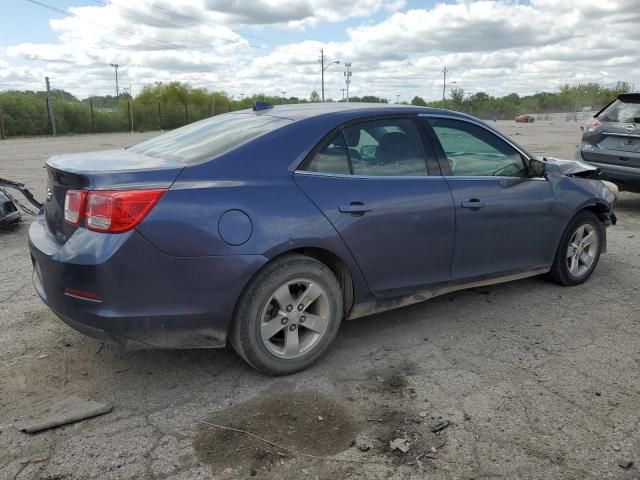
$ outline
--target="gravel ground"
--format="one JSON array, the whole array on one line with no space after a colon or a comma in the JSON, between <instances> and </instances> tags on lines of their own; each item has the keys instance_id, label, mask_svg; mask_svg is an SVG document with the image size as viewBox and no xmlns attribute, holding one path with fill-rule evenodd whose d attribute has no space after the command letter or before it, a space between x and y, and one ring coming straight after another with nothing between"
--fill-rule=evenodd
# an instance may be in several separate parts
<instances>
[{"instance_id":1,"label":"gravel ground","mask_svg":"<svg viewBox=\"0 0 640 480\"><path fill-rule=\"evenodd\" d=\"M343 324L335 345L315 367L284 379L260 376L227 350L131 351L100 345L63 325L38 299L31 284L31 267L26 246L28 224L0 237L0 479L168 478L258 478L281 479L392 478L402 479L443 478L543 478L547 479L640 478L640 195L622 194L618 225L609 229L609 244L592 279L581 287L563 288L537 278L450 294L425 303ZM153 133L83 136L0 141L0 176L23 181L42 199L45 186L44 160L52 154L125 146L149 137ZM110 414L35 435L20 433L12 425L49 404L71 395L114 404ZM497 126L534 152L572 158L580 133L576 124L541 122L526 124L504 123ZM245 429L282 445L273 447L243 433L218 430L207 422ZM389 441L399 437L413 441L408 453L389 452ZM437 435L431 428L444 420L450 423ZM632 461L636 464L626 469L618 464Z\"/></svg>"}]
</instances>

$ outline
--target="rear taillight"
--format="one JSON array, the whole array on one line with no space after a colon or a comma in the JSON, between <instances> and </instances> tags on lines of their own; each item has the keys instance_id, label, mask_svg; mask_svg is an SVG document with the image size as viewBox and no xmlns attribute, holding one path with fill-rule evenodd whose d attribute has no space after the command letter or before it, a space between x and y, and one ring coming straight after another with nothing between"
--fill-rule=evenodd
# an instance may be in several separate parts
<instances>
[{"instance_id":1,"label":"rear taillight","mask_svg":"<svg viewBox=\"0 0 640 480\"><path fill-rule=\"evenodd\" d=\"M112 233L118 233L130 230L137 226L157 203L165 192L164 190L101 191L88 191L84 192L69 190L65 202L65 220L77 226L83 218L87 228L94 231ZM80 203L81 207L76 217L75 223L71 221L74 217L67 218L67 202L77 204L77 193L85 194Z\"/></svg>"},{"instance_id":2,"label":"rear taillight","mask_svg":"<svg viewBox=\"0 0 640 480\"><path fill-rule=\"evenodd\" d=\"M593 131L597 128L602 125L598 118L594 117L592 118L591 118L586 127L586 131L588 132L592 132Z\"/></svg>"},{"instance_id":3,"label":"rear taillight","mask_svg":"<svg viewBox=\"0 0 640 480\"><path fill-rule=\"evenodd\" d=\"M76 226L80 223L84 209L87 191L73 190L68 190L66 194L64 208L64 218L66 222Z\"/></svg>"}]
</instances>

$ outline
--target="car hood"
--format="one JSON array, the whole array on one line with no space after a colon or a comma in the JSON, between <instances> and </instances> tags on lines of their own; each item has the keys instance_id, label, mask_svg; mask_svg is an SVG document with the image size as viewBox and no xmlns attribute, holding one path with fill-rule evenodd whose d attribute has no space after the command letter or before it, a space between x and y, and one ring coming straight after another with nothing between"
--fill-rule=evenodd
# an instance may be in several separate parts
<instances>
[{"instance_id":1,"label":"car hood","mask_svg":"<svg viewBox=\"0 0 640 480\"><path fill-rule=\"evenodd\" d=\"M560 159L552 157L547 157L543 160L549 165L553 165L561 173L565 175L571 176L590 177L594 178L600 174L600 169L594 166L578 160L574 160Z\"/></svg>"}]
</instances>

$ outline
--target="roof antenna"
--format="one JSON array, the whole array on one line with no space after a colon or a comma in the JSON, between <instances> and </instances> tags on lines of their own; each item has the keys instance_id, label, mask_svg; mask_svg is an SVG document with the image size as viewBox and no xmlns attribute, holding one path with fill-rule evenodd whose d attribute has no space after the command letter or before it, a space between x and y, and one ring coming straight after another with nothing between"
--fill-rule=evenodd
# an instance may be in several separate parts
<instances>
[{"instance_id":1,"label":"roof antenna","mask_svg":"<svg viewBox=\"0 0 640 480\"><path fill-rule=\"evenodd\" d=\"M269 103L260 101L256 101L252 107L253 111L258 111L265 110L273 108L273 105Z\"/></svg>"}]
</instances>

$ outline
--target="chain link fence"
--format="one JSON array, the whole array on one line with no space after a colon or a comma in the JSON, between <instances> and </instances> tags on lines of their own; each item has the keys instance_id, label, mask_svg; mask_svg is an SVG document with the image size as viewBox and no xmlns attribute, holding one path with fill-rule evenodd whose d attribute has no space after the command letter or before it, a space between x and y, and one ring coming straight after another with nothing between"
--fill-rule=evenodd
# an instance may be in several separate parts
<instances>
[{"instance_id":1,"label":"chain link fence","mask_svg":"<svg viewBox=\"0 0 640 480\"><path fill-rule=\"evenodd\" d=\"M52 135L54 121L57 135L74 134L161 130L172 129L206 118L233 110L230 104L219 105L207 104L167 104L163 103L143 104L132 101L120 101L116 108L107 109L95 107L92 102L53 101L53 123L48 111L46 97L25 102L8 102L0 103L0 138Z\"/></svg>"}]
</instances>

